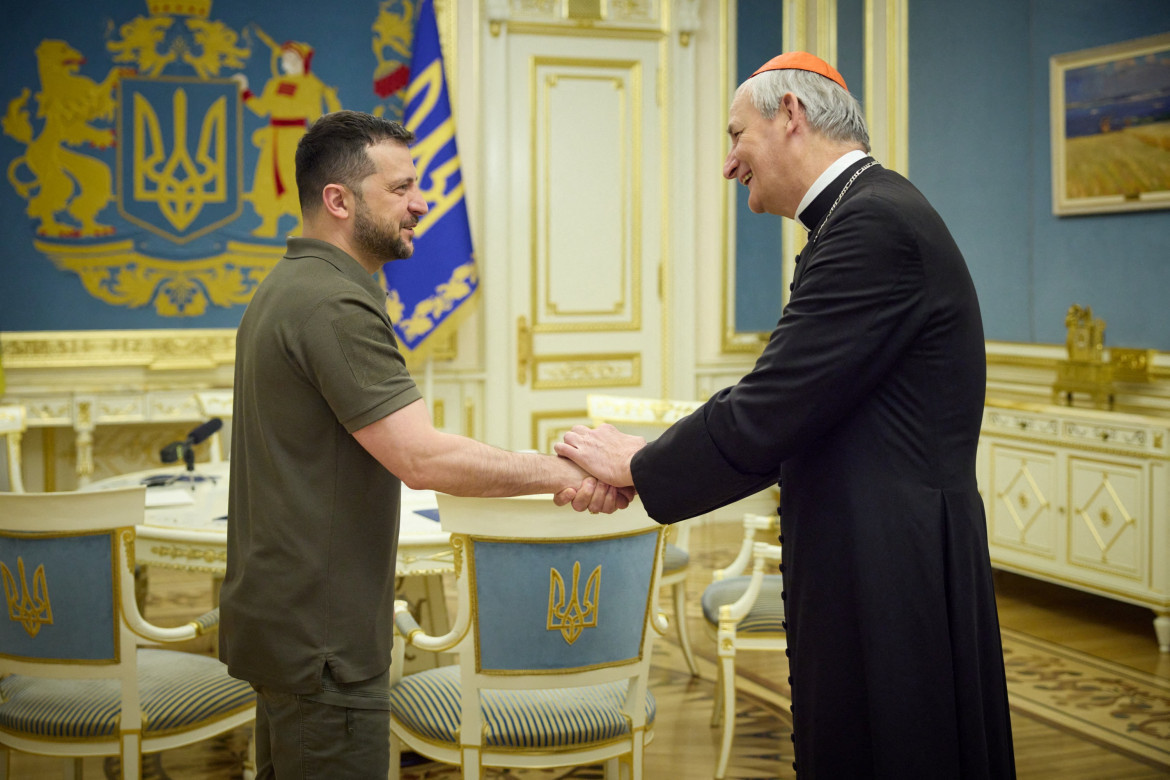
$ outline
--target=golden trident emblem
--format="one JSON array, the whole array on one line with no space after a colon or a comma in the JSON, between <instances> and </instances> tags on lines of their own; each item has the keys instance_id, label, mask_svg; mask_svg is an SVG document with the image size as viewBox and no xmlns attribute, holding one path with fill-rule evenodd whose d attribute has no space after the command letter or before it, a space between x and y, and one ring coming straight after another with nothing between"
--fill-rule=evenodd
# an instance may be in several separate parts
<instances>
[{"instance_id":1,"label":"golden trident emblem","mask_svg":"<svg viewBox=\"0 0 1170 780\"><path fill-rule=\"evenodd\" d=\"M550 569L550 589L547 631L559 630L567 643L573 644L585 628L591 628L597 625L601 568L599 564L589 576L585 585L584 593L579 596L578 591L581 562L574 562L573 567L571 591L571 601L566 605L567 595L564 580L560 572L554 568Z\"/></svg>"},{"instance_id":2,"label":"golden trident emblem","mask_svg":"<svg viewBox=\"0 0 1170 780\"><path fill-rule=\"evenodd\" d=\"M160 122L153 106L141 94L135 93L133 100L134 161L133 174L133 196L136 201L156 203L162 213L177 230L184 230L197 218L206 203L223 203L227 198L227 107L225 97L217 99L203 118L198 145L192 154L187 138L188 94L181 88L173 93L172 107L173 123L173 145L169 157L165 157L165 145Z\"/></svg>"},{"instance_id":3,"label":"golden trident emblem","mask_svg":"<svg viewBox=\"0 0 1170 780\"><path fill-rule=\"evenodd\" d=\"M5 564L0 561L0 576L2 576L10 620L21 623L30 637L36 637L42 624L53 624L53 619L47 589L45 573L43 564L37 567L33 579L33 589L30 594L26 578L24 561L19 556L17 560L20 580L19 591L13 574Z\"/></svg>"}]
</instances>

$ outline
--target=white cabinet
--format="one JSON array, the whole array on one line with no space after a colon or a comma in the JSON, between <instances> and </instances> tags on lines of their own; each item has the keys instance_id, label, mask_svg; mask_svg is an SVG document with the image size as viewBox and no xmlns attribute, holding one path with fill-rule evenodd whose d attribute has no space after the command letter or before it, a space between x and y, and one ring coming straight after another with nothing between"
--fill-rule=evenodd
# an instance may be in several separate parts
<instances>
[{"instance_id":1,"label":"white cabinet","mask_svg":"<svg viewBox=\"0 0 1170 780\"><path fill-rule=\"evenodd\" d=\"M1160 650L1170 651L1170 419L1045 405L988 401L985 409L977 463L979 485L987 512L989 550L993 566L1151 608Z\"/></svg>"}]
</instances>

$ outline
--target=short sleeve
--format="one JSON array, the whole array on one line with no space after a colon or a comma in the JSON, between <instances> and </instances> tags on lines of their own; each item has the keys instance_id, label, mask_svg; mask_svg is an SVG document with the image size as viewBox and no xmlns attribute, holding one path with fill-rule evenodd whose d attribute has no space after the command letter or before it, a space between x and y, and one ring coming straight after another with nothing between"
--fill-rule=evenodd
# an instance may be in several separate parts
<instances>
[{"instance_id":1,"label":"short sleeve","mask_svg":"<svg viewBox=\"0 0 1170 780\"><path fill-rule=\"evenodd\" d=\"M400 351L387 317L361 297L342 295L323 302L305 323L300 341L304 351L303 366L340 422L351 433L368 425L421 398Z\"/></svg>"}]
</instances>

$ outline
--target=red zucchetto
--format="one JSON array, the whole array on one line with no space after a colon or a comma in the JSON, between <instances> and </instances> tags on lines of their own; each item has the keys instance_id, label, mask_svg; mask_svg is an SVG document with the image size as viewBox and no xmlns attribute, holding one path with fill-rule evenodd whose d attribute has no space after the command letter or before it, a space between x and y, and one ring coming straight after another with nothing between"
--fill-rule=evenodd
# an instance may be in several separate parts
<instances>
[{"instance_id":1,"label":"red zucchetto","mask_svg":"<svg viewBox=\"0 0 1170 780\"><path fill-rule=\"evenodd\" d=\"M847 91L849 91L845 81L839 72L822 59L803 51L793 51L774 57L754 72L752 77L766 71L789 69L798 69L816 73L830 79Z\"/></svg>"}]
</instances>

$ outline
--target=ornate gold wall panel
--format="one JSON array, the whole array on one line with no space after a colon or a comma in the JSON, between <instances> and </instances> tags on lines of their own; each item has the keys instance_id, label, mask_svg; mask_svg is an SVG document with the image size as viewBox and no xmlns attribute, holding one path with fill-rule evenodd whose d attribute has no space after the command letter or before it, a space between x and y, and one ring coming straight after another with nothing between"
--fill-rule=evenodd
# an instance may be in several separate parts
<instances>
[{"instance_id":1,"label":"ornate gold wall panel","mask_svg":"<svg viewBox=\"0 0 1170 780\"><path fill-rule=\"evenodd\" d=\"M532 320L534 333L637 329L641 328L642 260L642 63L637 60L622 60L534 57L531 63L532 104L531 199L532 212ZM582 154L585 148L613 149L613 155Z\"/></svg>"},{"instance_id":2,"label":"ornate gold wall panel","mask_svg":"<svg viewBox=\"0 0 1170 780\"><path fill-rule=\"evenodd\" d=\"M547 453L553 453L552 445L563 438L563 435L575 425L587 423L585 408L570 410L552 410L533 413L531 417L531 434L530 447L540 452Z\"/></svg>"},{"instance_id":3,"label":"ornate gold wall panel","mask_svg":"<svg viewBox=\"0 0 1170 780\"><path fill-rule=\"evenodd\" d=\"M234 363L235 329L193 329L189 330L158 330L19 332L0 333L0 351L6 373L25 369L95 367L142 367L153 371L190 369L201 370Z\"/></svg>"},{"instance_id":4,"label":"ornate gold wall panel","mask_svg":"<svg viewBox=\"0 0 1170 780\"><path fill-rule=\"evenodd\" d=\"M532 385L534 389L581 388L637 386L641 384L641 355L636 353L613 355L589 354L561 355L543 355L534 359L534 376Z\"/></svg>"}]
</instances>

